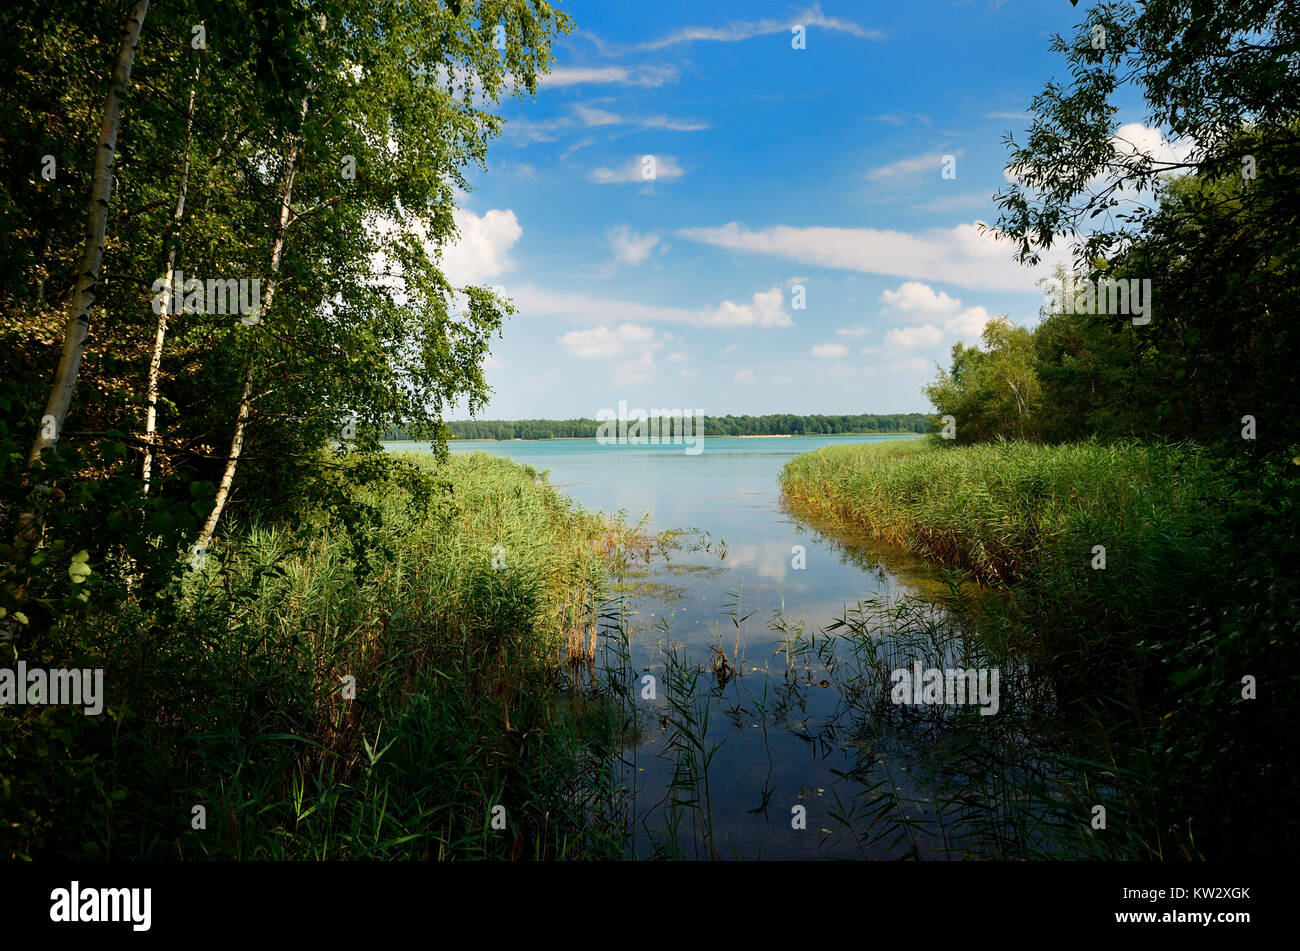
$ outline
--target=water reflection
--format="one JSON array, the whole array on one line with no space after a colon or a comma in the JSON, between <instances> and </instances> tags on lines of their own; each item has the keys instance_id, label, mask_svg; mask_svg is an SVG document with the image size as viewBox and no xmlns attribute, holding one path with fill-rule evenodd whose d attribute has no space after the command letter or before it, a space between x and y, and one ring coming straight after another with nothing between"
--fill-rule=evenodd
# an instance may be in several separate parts
<instances>
[{"instance_id":1,"label":"water reflection","mask_svg":"<svg viewBox=\"0 0 1300 951\"><path fill-rule=\"evenodd\" d=\"M934 856L938 851L930 788L911 776L925 773L933 752L932 737L872 716L880 696L862 697L863 677L841 676L856 659L847 640L821 636L826 628L846 633L845 618L863 603L885 603L904 595L940 596L948 590L940 574L919 560L865 538L833 536L822 526L804 523L783 508L776 477L794 455L827 445L882 437L814 437L795 439L708 439L703 454L689 457L670 447L597 446L592 440L452 444L453 451L495 451L547 471L552 482L584 508L649 514L652 530L695 527L682 545L629 576L628 658L638 677L653 675L658 686L655 700L637 699L641 733L627 757L635 789L634 850L638 856L675 853L687 857L782 858ZM861 623L858 640L881 635L879 619Z\"/></svg>"}]
</instances>

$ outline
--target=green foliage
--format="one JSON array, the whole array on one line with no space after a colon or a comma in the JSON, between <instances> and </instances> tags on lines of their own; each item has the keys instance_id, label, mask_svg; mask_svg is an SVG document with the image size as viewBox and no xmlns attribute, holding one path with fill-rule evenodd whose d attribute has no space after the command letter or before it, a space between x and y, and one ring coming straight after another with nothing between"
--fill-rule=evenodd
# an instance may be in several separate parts
<instances>
[{"instance_id":1,"label":"green foliage","mask_svg":"<svg viewBox=\"0 0 1300 951\"><path fill-rule=\"evenodd\" d=\"M483 288L451 286L437 266L439 248L454 237L453 199L502 123L490 108L505 94L531 95L550 60L550 42L570 21L547 4L478 0L452 10L443 3L189 3L151 6L143 26L119 130L108 231L87 346L69 415L36 468L23 467L63 348L71 288L85 238L86 202L104 104L104 64L116 55L122 9L61 4L5 12L4 68L18 80L0 101L7 146L0 152L0 269L0 379L7 381L0 417L5 480L0 498L0 538L9 543L0 570L0 608L35 599L25 637L36 637L62 609L67 566L50 552L88 549L95 572L77 591L116 605L128 590L165 602L213 499L192 497L191 485L221 483L239 414L248 414L230 502L274 517L308 497L365 520L319 459L331 446L378 458L378 434L399 420L442 447L441 414L459 400L476 410L488 395L481 364L511 305ZM204 280L258 281L270 308L255 325L226 310L173 313L162 328L151 288L171 254L187 280ZM145 435L146 382L155 341L164 329L156 435ZM155 458L145 497L139 464L147 445ZM289 199L281 254L275 255L284 196ZM507 25L506 50L494 48L496 23ZM194 43L193 24L205 25L204 43ZM355 439L340 436L347 421L355 420ZM51 178L42 174L47 153L55 162Z\"/></svg>"},{"instance_id":2,"label":"green foliage","mask_svg":"<svg viewBox=\"0 0 1300 951\"><path fill-rule=\"evenodd\" d=\"M1052 440L1129 434L1239 446L1243 415L1255 416L1259 431L1251 449L1289 452L1300 443L1300 421L1288 402L1297 385L1297 329L1290 317L1300 284L1300 190L1295 187L1300 168L1300 61L1295 54L1300 25L1293 3L1250 0L1188 4L1174 0L1097 3L1070 36L1055 36L1051 47L1068 61L1069 82L1050 81L1032 103L1034 120L1022 143L1008 136L1010 185L1000 196L999 232L1013 240L1023 261L1038 261L1044 249L1063 238L1075 241L1075 271L1087 280L1115 277L1150 280L1155 308L1148 326L1124 328L1125 318L1048 318L1039 350L1047 405L1044 436ZM1186 148L1186 157L1155 154L1120 135L1119 106L1136 93L1148 107L1143 123Z\"/></svg>"},{"instance_id":3,"label":"green foliage","mask_svg":"<svg viewBox=\"0 0 1300 951\"><path fill-rule=\"evenodd\" d=\"M1001 435L1007 438L1034 438L1038 432L1039 384L1034 364L1034 337L1028 330L1014 325L1005 318L994 318L985 327L982 335L984 349L955 344L952 351L952 371L940 371L938 378L924 389L925 394L941 415L952 415L956 421L956 441L964 443L988 440Z\"/></svg>"},{"instance_id":4,"label":"green foliage","mask_svg":"<svg viewBox=\"0 0 1300 951\"><path fill-rule=\"evenodd\" d=\"M593 623L607 563L602 519L568 510L566 501L529 469L493 456L456 456L441 470L420 456L399 460L390 476L359 492L378 513L368 565L358 565L336 520L320 508L303 509L294 528L249 522L234 528L224 556L189 574L173 612L161 616L136 603L59 618L39 644L4 648L1 663L103 666L113 705L97 718L66 707L13 707L0 720L0 850L8 858L319 858L616 857L622 847L621 826L611 825L613 735L608 700L600 690L565 692L564 631ZM507 806L508 834L492 830L486 820L495 804ZM206 806L207 830L191 829L192 806ZM340 697L344 675L356 677L356 700ZM496 545L503 546L504 566L492 566Z\"/></svg>"},{"instance_id":5,"label":"green foliage","mask_svg":"<svg viewBox=\"0 0 1300 951\"><path fill-rule=\"evenodd\" d=\"M929 427L924 414L907 414L861 414L836 416L783 414L704 417L704 433L708 436L772 435L824 435L923 432ZM480 420L451 421L444 424L452 437L464 439L496 439L595 438L601 423L594 419L559 420L541 419L512 421ZM384 433L384 439L403 440L412 438L412 434L405 426L394 426Z\"/></svg>"},{"instance_id":6,"label":"green foliage","mask_svg":"<svg viewBox=\"0 0 1300 951\"><path fill-rule=\"evenodd\" d=\"M1142 851L1129 857L1221 857L1284 854L1296 844L1288 818L1296 809L1296 748L1284 741L1299 711L1293 686L1300 677L1300 647L1293 636L1300 620L1300 585L1290 567L1300 547L1294 461L1263 465L1246 457L1229 463L1202 449L1122 441L1046 447L1014 442L951 448L933 440L881 446L836 446L798 457L785 467L780 484L797 512L853 526L1000 586L1006 597L984 600L984 611L968 620L1010 658L1021 657L1051 684L1057 716L1076 731L1076 761L1124 799L1124 808L1143 829ZM1267 699L1243 699L1243 676L1272 686ZM1097 545L1105 546L1105 569L1096 567Z\"/></svg>"}]
</instances>

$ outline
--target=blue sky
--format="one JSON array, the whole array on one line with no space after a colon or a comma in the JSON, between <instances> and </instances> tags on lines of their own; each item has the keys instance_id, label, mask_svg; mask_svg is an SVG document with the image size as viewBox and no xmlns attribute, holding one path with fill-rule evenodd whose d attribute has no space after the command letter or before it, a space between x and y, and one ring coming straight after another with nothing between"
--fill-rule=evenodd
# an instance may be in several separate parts
<instances>
[{"instance_id":1,"label":"blue sky","mask_svg":"<svg viewBox=\"0 0 1300 951\"><path fill-rule=\"evenodd\" d=\"M562 2L575 23L534 103L507 100L499 106L508 123L457 215L460 237L442 256L452 282L497 285L519 308L494 345L486 374L495 394L480 418L593 417L605 407L681 407L713 414L902 412L931 410L921 391L957 340L973 343L991 314L1033 324L1044 296L1033 282L1051 271L1018 266L1006 245L980 234L975 222L997 220L993 195L1006 184L1004 133L1024 131L1028 105L1048 77L1068 80L1064 59L1048 50L1052 32L1070 33L1085 14L1065 0L871 3L828 1L809 7L776 2ZM1136 135L1160 136L1142 127L1140 103L1118 117ZM805 29L805 49L792 48L794 24ZM654 156L654 179L645 180L646 156Z\"/></svg>"}]
</instances>

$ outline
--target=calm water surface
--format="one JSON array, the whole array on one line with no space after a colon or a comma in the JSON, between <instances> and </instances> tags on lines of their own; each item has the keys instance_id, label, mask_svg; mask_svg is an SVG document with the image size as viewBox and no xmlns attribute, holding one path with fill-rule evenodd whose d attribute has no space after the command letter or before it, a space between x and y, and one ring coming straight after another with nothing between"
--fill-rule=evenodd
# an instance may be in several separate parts
<instances>
[{"instance_id":1,"label":"calm water surface","mask_svg":"<svg viewBox=\"0 0 1300 951\"><path fill-rule=\"evenodd\" d=\"M598 445L594 440L454 441L450 451L497 453L549 472L550 481L582 507L612 513L625 511L632 521L649 513L651 529L698 529L710 538L709 550L682 550L652 561L643 573L630 606L631 659L638 672L660 677L658 707L669 712L663 694L665 646L711 671L717 645L740 675L719 688L711 672L701 675L701 684L712 686L705 746L719 744L708 772L714 851L720 857L788 859L891 856L889 848L861 845L861 821L836 821L836 794L845 799L861 788L841 776L865 755L874 758L911 797L922 801L929 793L905 778L926 754L905 740L864 740L841 727L829 728L840 705L839 691L813 671L794 686L785 675L784 634L770 626L775 611L815 632L861 601L904 594L931 594L942 588L933 569L899 552L858 538L828 538L783 510L777 481L781 468L796 455L829 445L911 438L907 436L803 437L706 438L700 455L686 455L681 446ZM676 759L664 753L668 738L654 703L643 701L643 732L633 752L637 810L644 815L663 799ZM807 830L791 828L792 806L806 806ZM636 838L637 854L649 854L652 844L644 833ZM420 443L390 443L392 450L420 450ZM796 545L803 548L803 568L796 568Z\"/></svg>"}]
</instances>

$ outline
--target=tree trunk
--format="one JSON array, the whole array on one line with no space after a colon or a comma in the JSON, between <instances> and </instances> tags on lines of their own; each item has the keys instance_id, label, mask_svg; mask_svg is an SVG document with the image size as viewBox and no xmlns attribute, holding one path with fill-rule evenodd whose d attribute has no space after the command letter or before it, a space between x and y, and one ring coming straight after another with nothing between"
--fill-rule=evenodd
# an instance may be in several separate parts
<instances>
[{"instance_id":1,"label":"tree trunk","mask_svg":"<svg viewBox=\"0 0 1300 951\"><path fill-rule=\"evenodd\" d=\"M250 354L243 382L235 429L223 474L214 499L214 506L199 535L197 547L206 552L227 501L244 443L247 426L251 413L253 378L257 349L256 344ZM290 148L282 191L276 236L272 248L269 279L258 314L263 321L270 310L276 290L283 252L286 231L290 218L290 204L300 140L296 135ZM307 113L308 101L304 97L301 113L304 119Z\"/></svg>"},{"instance_id":2,"label":"tree trunk","mask_svg":"<svg viewBox=\"0 0 1300 951\"><path fill-rule=\"evenodd\" d=\"M143 495L149 495L154 456L157 409L160 386L161 365L172 298L171 292L190 171L190 152L196 93L200 72L196 67L188 108L185 143L185 155L174 216L174 226L169 242L164 282L163 305L159 312L154 345L149 367L146 391L145 449L142 469Z\"/></svg>"},{"instance_id":3,"label":"tree trunk","mask_svg":"<svg viewBox=\"0 0 1300 951\"><path fill-rule=\"evenodd\" d=\"M66 327L63 348L52 389L28 459L29 467L38 460L42 450L56 441L63 427L78 377L103 255L117 136L120 125L123 93L129 82L133 59L150 0L138 0L131 8L113 69L98 142L88 214L87 234L76 282L71 316Z\"/></svg>"}]
</instances>

